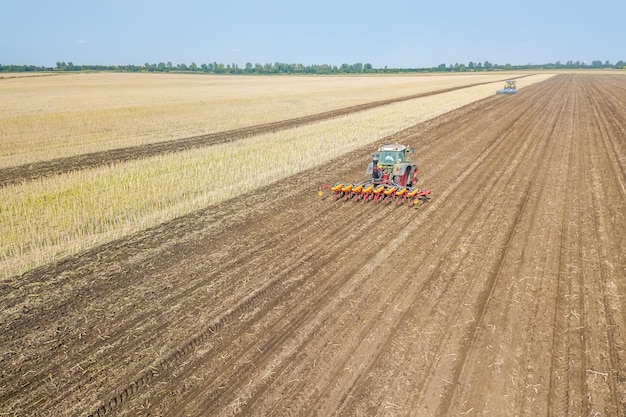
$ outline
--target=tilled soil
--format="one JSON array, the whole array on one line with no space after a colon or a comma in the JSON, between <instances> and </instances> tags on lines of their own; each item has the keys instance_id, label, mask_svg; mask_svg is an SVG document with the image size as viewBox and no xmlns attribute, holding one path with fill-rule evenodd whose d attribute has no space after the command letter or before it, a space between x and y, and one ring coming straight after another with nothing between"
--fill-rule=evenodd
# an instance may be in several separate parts
<instances>
[{"instance_id":1,"label":"tilled soil","mask_svg":"<svg viewBox=\"0 0 626 417\"><path fill-rule=\"evenodd\" d=\"M422 186L433 189L431 201L415 208L371 203L337 202L316 196L320 184L361 180L373 149L363 149L317 170L307 171L272 186L0 283L0 415L40 416L213 416L238 414L260 416L450 416L517 415L626 416L626 111L626 77L606 75L559 75L509 96L495 96L408 129L386 139L417 147Z\"/></svg>"}]
</instances>

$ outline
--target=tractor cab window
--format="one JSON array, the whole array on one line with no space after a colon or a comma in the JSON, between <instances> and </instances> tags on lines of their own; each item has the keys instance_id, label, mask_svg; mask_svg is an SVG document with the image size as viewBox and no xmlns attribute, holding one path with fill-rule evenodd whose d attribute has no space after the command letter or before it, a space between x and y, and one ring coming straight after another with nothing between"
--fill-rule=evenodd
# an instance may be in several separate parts
<instances>
[{"instance_id":1,"label":"tractor cab window","mask_svg":"<svg viewBox=\"0 0 626 417\"><path fill-rule=\"evenodd\" d=\"M386 165L393 164L397 163L401 161L401 157L399 153L400 152L384 151L380 153L380 161L381 163Z\"/></svg>"}]
</instances>

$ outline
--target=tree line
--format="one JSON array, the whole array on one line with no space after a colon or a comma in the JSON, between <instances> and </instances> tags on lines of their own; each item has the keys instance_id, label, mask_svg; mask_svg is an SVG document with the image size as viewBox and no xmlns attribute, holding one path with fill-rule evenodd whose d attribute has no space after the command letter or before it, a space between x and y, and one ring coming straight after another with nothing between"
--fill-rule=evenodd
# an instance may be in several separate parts
<instances>
[{"instance_id":1,"label":"tree line","mask_svg":"<svg viewBox=\"0 0 626 417\"><path fill-rule=\"evenodd\" d=\"M436 67L422 68L375 68L369 63L344 64L337 66L324 64L318 65L289 64L280 62L261 64L246 63L243 68L236 64L210 63L197 64L193 62L189 65L184 63L175 64L171 62L149 63L142 65L76 65L71 62L57 62L55 67L51 67L28 65L0 65L0 72L48 72L83 71L147 72L166 73L172 72L189 73L230 74L254 74L258 75L277 74L315 74L326 75L349 74L384 73L452 72L471 72L509 70L531 70L580 69L600 69L605 68L626 69L626 64L622 59L613 65L608 61L595 60L588 64L580 61L568 61L564 64L560 62L543 64L511 65L512 64L499 65L488 61L480 62L471 61L467 64L441 64Z\"/></svg>"}]
</instances>

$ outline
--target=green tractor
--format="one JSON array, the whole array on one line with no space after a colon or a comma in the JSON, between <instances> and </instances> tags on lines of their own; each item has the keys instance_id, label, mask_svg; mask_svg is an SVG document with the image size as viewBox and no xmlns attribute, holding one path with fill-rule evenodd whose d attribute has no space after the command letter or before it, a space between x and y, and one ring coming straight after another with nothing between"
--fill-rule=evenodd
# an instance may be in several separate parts
<instances>
[{"instance_id":1,"label":"green tractor","mask_svg":"<svg viewBox=\"0 0 626 417\"><path fill-rule=\"evenodd\" d=\"M422 190L416 187L419 172L416 164L411 162L409 155L416 153L415 149L399 144L388 144L379 147L378 152L372 155L372 160L366 170L367 179L358 183L338 183L321 187L318 195L323 196L321 189L327 188L333 191L333 200L347 200L368 202L369 201L390 203L394 201L400 206L407 201L409 206L416 206L429 200L430 190Z\"/></svg>"},{"instance_id":2,"label":"green tractor","mask_svg":"<svg viewBox=\"0 0 626 417\"><path fill-rule=\"evenodd\" d=\"M389 144L381 146L378 150L378 156L373 155L373 162L369 164L366 171L366 175L372 177L375 183L374 175L378 175L381 183L392 183L404 187L412 187L418 180L419 173L417 165L411 162L410 155L416 153L415 149L399 144ZM372 168L376 165L378 173Z\"/></svg>"}]
</instances>

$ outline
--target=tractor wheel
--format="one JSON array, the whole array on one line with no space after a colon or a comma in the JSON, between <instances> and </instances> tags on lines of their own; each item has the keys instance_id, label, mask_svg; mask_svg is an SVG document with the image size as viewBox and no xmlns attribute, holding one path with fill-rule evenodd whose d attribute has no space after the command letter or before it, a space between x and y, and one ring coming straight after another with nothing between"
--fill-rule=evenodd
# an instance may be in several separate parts
<instances>
[{"instance_id":1,"label":"tractor wheel","mask_svg":"<svg viewBox=\"0 0 626 417\"><path fill-rule=\"evenodd\" d=\"M412 184L411 183L412 187L414 185L418 182L419 172L417 165L415 165L413 166L412 175L412 180L411 178Z\"/></svg>"}]
</instances>

